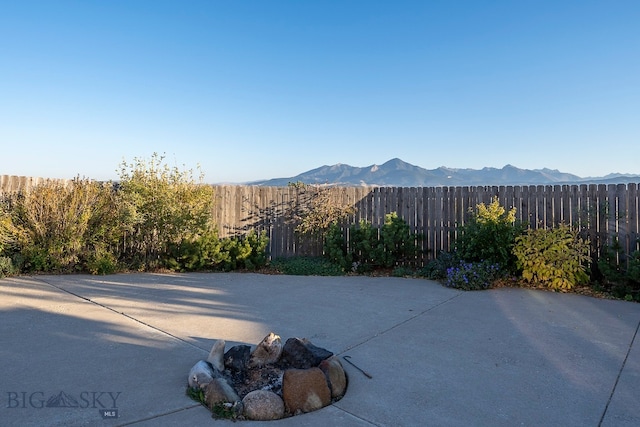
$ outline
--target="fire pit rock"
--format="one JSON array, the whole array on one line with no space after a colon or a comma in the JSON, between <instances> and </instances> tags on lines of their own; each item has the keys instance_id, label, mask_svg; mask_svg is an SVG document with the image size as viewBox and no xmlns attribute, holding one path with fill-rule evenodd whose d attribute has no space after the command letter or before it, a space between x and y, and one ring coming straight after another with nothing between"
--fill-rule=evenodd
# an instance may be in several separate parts
<instances>
[{"instance_id":1,"label":"fire pit rock","mask_svg":"<svg viewBox=\"0 0 640 427\"><path fill-rule=\"evenodd\" d=\"M190 370L188 380L189 395L203 403L216 414L236 419L262 420L262 421L279 419L316 410L335 402L344 396L347 386L347 377L339 359L326 349L316 346L306 339L290 338L283 345L280 337L272 332L252 349L247 345L235 345L225 352L226 341L220 339L214 344L207 360L200 360Z\"/></svg>"}]
</instances>

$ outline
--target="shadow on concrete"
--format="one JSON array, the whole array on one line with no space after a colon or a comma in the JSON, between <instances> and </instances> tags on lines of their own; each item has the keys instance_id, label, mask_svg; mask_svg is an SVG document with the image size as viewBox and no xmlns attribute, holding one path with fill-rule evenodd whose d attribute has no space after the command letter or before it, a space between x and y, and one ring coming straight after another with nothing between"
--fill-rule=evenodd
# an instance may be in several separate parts
<instances>
[{"instance_id":1,"label":"shadow on concrete","mask_svg":"<svg viewBox=\"0 0 640 427\"><path fill-rule=\"evenodd\" d=\"M640 346L636 338L640 321L640 305L621 301L600 300L583 296L521 289L501 289L463 293L425 280L359 277L301 277L230 273L198 274L128 274L109 276L44 276L0 280L0 325L3 341L0 356L4 369L0 407L0 417L10 425L128 425L172 425L211 422L209 413L184 396L187 372L194 362L206 356L215 339L225 339L228 345L257 343L271 330L284 337L304 337L352 361L372 375L371 380L345 363L350 380L347 396L330 407L308 415L268 424L321 426L474 425L510 426L515 425L638 425L640 414L636 400L640 392ZM98 411L110 393L117 393L118 420L102 420ZM53 397L79 406L36 407ZM96 403L91 393L103 393Z\"/></svg>"}]
</instances>

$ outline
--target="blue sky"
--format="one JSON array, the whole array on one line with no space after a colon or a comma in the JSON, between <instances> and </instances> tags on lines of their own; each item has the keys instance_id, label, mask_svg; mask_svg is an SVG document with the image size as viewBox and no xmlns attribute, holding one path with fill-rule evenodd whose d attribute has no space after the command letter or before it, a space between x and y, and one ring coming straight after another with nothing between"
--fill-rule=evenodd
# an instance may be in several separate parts
<instances>
[{"instance_id":1,"label":"blue sky","mask_svg":"<svg viewBox=\"0 0 640 427\"><path fill-rule=\"evenodd\" d=\"M0 8L0 174L70 178L117 179L120 162L164 153L168 162L181 168L201 168L207 182L242 182L294 175L320 166L344 163L356 166L379 164L396 157L427 169L501 167L507 164L529 169L552 168L586 177L618 172L640 174L640 4L637 0L471 1L282 1L4 0Z\"/></svg>"}]
</instances>

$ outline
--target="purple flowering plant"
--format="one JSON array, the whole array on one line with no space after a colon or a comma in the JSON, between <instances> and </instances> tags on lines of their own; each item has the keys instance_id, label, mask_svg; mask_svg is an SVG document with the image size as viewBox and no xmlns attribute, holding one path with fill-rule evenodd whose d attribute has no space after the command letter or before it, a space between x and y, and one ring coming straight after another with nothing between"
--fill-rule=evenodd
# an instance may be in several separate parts
<instances>
[{"instance_id":1,"label":"purple flowering plant","mask_svg":"<svg viewBox=\"0 0 640 427\"><path fill-rule=\"evenodd\" d=\"M478 290L490 288L495 280L501 276L501 268L499 263L491 263L486 261L480 262L468 262L462 261L456 266L447 268L447 275L445 285L449 287L466 290Z\"/></svg>"}]
</instances>

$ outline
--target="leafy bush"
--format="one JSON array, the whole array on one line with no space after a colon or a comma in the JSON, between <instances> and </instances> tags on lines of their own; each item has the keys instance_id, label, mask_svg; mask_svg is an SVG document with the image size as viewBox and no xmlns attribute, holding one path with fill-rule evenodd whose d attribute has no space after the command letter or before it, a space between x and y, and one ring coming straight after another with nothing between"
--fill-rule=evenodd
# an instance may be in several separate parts
<instances>
[{"instance_id":1,"label":"leafy bush","mask_svg":"<svg viewBox=\"0 0 640 427\"><path fill-rule=\"evenodd\" d=\"M598 269L607 283L619 283L625 281L626 271L624 264L624 259L619 259L624 256L624 253L622 247L617 239L614 239L611 245L603 245L601 248L597 263Z\"/></svg>"},{"instance_id":2,"label":"leafy bush","mask_svg":"<svg viewBox=\"0 0 640 427\"><path fill-rule=\"evenodd\" d=\"M374 263L389 268L401 263L413 263L418 253L419 249L416 243L419 238L419 236L411 232L409 225L401 217L400 219L395 211L385 215L385 221L380 233L380 242L376 249Z\"/></svg>"},{"instance_id":3,"label":"leafy bush","mask_svg":"<svg viewBox=\"0 0 640 427\"><path fill-rule=\"evenodd\" d=\"M389 268L403 264L410 264L414 261L419 249L416 242L422 237L411 232L407 223L394 212L385 216L385 223L379 231L368 222L363 220L356 226L351 226L348 230L349 235L348 244L345 234L337 224L330 227L326 234L324 245L324 253L327 258L341 267L346 271L366 272L378 268Z\"/></svg>"},{"instance_id":4,"label":"leafy bush","mask_svg":"<svg viewBox=\"0 0 640 427\"><path fill-rule=\"evenodd\" d=\"M11 247L14 243L15 237L13 231L14 227L13 226L11 214L11 204L12 200L11 197L4 197L0 196L0 254Z\"/></svg>"},{"instance_id":5,"label":"leafy bush","mask_svg":"<svg viewBox=\"0 0 640 427\"><path fill-rule=\"evenodd\" d=\"M640 288L640 251L634 251L630 256L628 261L627 274L628 279L634 283L637 288Z\"/></svg>"},{"instance_id":6,"label":"leafy bush","mask_svg":"<svg viewBox=\"0 0 640 427\"><path fill-rule=\"evenodd\" d=\"M182 171L165 165L161 156L154 154L149 162L137 159L130 165L124 162L121 166L121 180L117 185L77 179L69 183L58 181L48 181L19 194L4 195L0 200L0 274L8 274L12 271L68 272L87 271L93 274L110 274L122 269L147 270L166 267L177 270L258 268L266 264L268 240L266 233L251 232L244 236L219 239L212 224L213 187L194 182L191 171Z\"/></svg>"},{"instance_id":7,"label":"leafy bush","mask_svg":"<svg viewBox=\"0 0 640 427\"><path fill-rule=\"evenodd\" d=\"M623 249L618 240L614 239L611 245L604 245L601 249L597 264L599 272L602 274L605 286L610 290L615 297L630 300L636 300L640 301L640 251L635 251L626 257Z\"/></svg>"},{"instance_id":8,"label":"leafy bush","mask_svg":"<svg viewBox=\"0 0 640 427\"><path fill-rule=\"evenodd\" d=\"M267 256L268 238L265 232L250 231L247 235L220 239L214 229L210 231L198 237L183 241L178 245L170 245L169 254L165 262L168 268L178 271L218 270L229 271L239 269L245 269L254 270L267 264Z\"/></svg>"},{"instance_id":9,"label":"leafy bush","mask_svg":"<svg viewBox=\"0 0 640 427\"><path fill-rule=\"evenodd\" d=\"M411 277L415 276L415 273L413 269L409 267L403 266L397 266L392 270L391 275L394 277Z\"/></svg>"},{"instance_id":10,"label":"leafy bush","mask_svg":"<svg viewBox=\"0 0 640 427\"><path fill-rule=\"evenodd\" d=\"M307 276L311 275L320 276L339 276L344 274L343 269L339 266L324 258L320 257L291 257L287 258L277 258L271 261L271 267L281 273L288 275L302 275Z\"/></svg>"},{"instance_id":11,"label":"leafy bush","mask_svg":"<svg viewBox=\"0 0 640 427\"><path fill-rule=\"evenodd\" d=\"M529 229L522 235L517 237L513 252L517 259L517 266L522 269L522 276L526 281L542 284L550 288L568 290L579 284L588 282L587 267L589 259L589 243L579 237L577 230L573 230L567 225L562 224L551 229Z\"/></svg>"},{"instance_id":12,"label":"leafy bush","mask_svg":"<svg viewBox=\"0 0 640 427\"><path fill-rule=\"evenodd\" d=\"M89 273L96 275L103 275L114 274L119 270L116 256L112 253L103 249L99 249L88 257L86 264L86 268Z\"/></svg>"},{"instance_id":13,"label":"leafy bush","mask_svg":"<svg viewBox=\"0 0 640 427\"><path fill-rule=\"evenodd\" d=\"M110 186L85 180L76 179L67 184L55 181L47 181L24 193L12 195L8 205L5 204L1 234L5 242L4 254L20 254L22 259L21 266L28 271L61 272L72 272L84 270L87 261L97 248L117 247L116 242L115 220L109 221L110 216L114 209Z\"/></svg>"},{"instance_id":14,"label":"leafy bush","mask_svg":"<svg viewBox=\"0 0 640 427\"><path fill-rule=\"evenodd\" d=\"M353 260L352 254L347 248L347 241L341 228L336 222L330 226L325 235L323 248L324 250L324 257L333 263L341 267L344 272L350 270Z\"/></svg>"},{"instance_id":15,"label":"leafy bush","mask_svg":"<svg viewBox=\"0 0 640 427\"><path fill-rule=\"evenodd\" d=\"M196 236L208 233L212 227L211 220L211 212L213 201L213 187L202 184L202 175L199 182L194 181L192 170L182 171L175 167L171 168L164 163L164 157L154 153L149 161L135 158L132 164L122 163L120 173L120 184L118 193L119 219L123 238L124 258L128 265L143 270L161 267L162 256L168 252L170 247L191 239Z\"/></svg>"},{"instance_id":16,"label":"leafy bush","mask_svg":"<svg viewBox=\"0 0 640 427\"><path fill-rule=\"evenodd\" d=\"M447 269L447 276L445 286L455 288L466 290L476 290L487 289L491 287L493 282L501 275L501 266L495 263L491 263L487 261L472 263L462 261L458 265Z\"/></svg>"},{"instance_id":17,"label":"leafy bush","mask_svg":"<svg viewBox=\"0 0 640 427\"><path fill-rule=\"evenodd\" d=\"M379 230L375 228L368 221L363 220L356 226L349 227L349 246L345 255L345 260L339 264L343 265L345 261L349 261L351 271L362 273L373 270L378 264L376 257L379 250L380 243Z\"/></svg>"},{"instance_id":18,"label":"leafy bush","mask_svg":"<svg viewBox=\"0 0 640 427\"><path fill-rule=\"evenodd\" d=\"M267 255L268 238L265 231L259 234L255 231L251 231L246 235L227 238L222 240L222 249L228 251L229 255L229 261L222 265L222 269L229 271L239 269L245 269L254 270L266 265Z\"/></svg>"},{"instance_id":19,"label":"leafy bush","mask_svg":"<svg viewBox=\"0 0 640 427\"><path fill-rule=\"evenodd\" d=\"M378 229L372 227L370 223L362 219L359 224L351 226L348 230L349 236L348 242L344 231L336 224L330 227L325 237L324 246L324 254L330 261L340 266L345 271L351 271L361 273L368 272L374 269L377 265L377 261L376 257L379 250L380 242L379 233Z\"/></svg>"},{"instance_id":20,"label":"leafy bush","mask_svg":"<svg viewBox=\"0 0 640 427\"><path fill-rule=\"evenodd\" d=\"M522 227L516 219L516 209L513 208L507 212L499 203L497 196L488 206L483 203L478 205L469 222L459 228L460 235L455 242L455 249L459 257L467 262L478 262L485 261L498 264L503 268L511 268L516 264L512 252L516 237L522 233Z\"/></svg>"},{"instance_id":21,"label":"leafy bush","mask_svg":"<svg viewBox=\"0 0 640 427\"><path fill-rule=\"evenodd\" d=\"M252 231L243 237L251 249L251 251L243 261L245 269L254 270L260 268L266 265L268 260L268 250L269 240L266 231L259 233Z\"/></svg>"},{"instance_id":22,"label":"leafy bush","mask_svg":"<svg viewBox=\"0 0 640 427\"><path fill-rule=\"evenodd\" d=\"M419 275L433 280L443 280L447 278L447 273L450 268L458 266L460 262L459 258L456 253L440 252L435 259L432 260L428 263L419 271Z\"/></svg>"},{"instance_id":23,"label":"leafy bush","mask_svg":"<svg viewBox=\"0 0 640 427\"><path fill-rule=\"evenodd\" d=\"M14 266L12 259L9 257L4 256L0 256L0 278L17 274L18 273L18 269Z\"/></svg>"}]
</instances>

